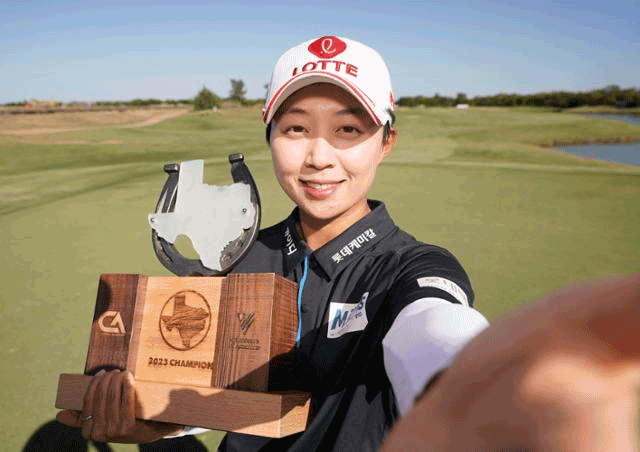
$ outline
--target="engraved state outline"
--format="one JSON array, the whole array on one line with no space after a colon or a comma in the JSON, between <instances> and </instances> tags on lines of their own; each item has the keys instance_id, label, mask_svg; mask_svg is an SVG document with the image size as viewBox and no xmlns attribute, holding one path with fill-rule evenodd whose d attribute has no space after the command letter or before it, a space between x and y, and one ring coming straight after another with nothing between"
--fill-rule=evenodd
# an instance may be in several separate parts
<instances>
[{"instance_id":1,"label":"engraved state outline","mask_svg":"<svg viewBox=\"0 0 640 452\"><path fill-rule=\"evenodd\" d=\"M158 320L158 327L162 338L166 344L170 347L175 350L182 351L186 351L191 350L195 348L202 343L209 333L211 325L212 315L210 306L208 302L204 296L200 293L194 290L186 289L175 293L168 298L161 309L160 314ZM205 304L207 308L209 321L207 326L206 331L200 340L194 345L188 348L180 348L176 347L169 342L165 336L162 330L162 315L168 303L172 300L178 295L184 293L192 293L200 297ZM175 310L175 304L174 307Z\"/></svg>"}]
</instances>

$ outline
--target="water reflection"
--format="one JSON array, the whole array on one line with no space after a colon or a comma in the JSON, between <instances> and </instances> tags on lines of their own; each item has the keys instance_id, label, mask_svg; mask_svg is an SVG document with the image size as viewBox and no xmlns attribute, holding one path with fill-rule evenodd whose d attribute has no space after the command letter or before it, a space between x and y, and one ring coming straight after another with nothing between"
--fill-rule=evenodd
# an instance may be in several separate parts
<instances>
[{"instance_id":1,"label":"water reflection","mask_svg":"<svg viewBox=\"0 0 640 452\"><path fill-rule=\"evenodd\" d=\"M624 115L614 114L589 114L588 116L597 118L615 120L620 120L631 123L631 124L640 125L640 117L628 114Z\"/></svg>"},{"instance_id":2,"label":"water reflection","mask_svg":"<svg viewBox=\"0 0 640 452\"><path fill-rule=\"evenodd\" d=\"M598 144L575 146L564 146L558 147L559 150L586 158L640 166L640 143L631 143L629 144ZM604 119L615 120L621 120L636 125L640 125L640 117L631 115L593 114L588 114L587 116Z\"/></svg>"},{"instance_id":3,"label":"water reflection","mask_svg":"<svg viewBox=\"0 0 640 452\"><path fill-rule=\"evenodd\" d=\"M640 166L640 143L634 143L630 144L619 144L572 146L568 146L558 147L559 150L581 156L585 158L603 160L613 162Z\"/></svg>"}]
</instances>

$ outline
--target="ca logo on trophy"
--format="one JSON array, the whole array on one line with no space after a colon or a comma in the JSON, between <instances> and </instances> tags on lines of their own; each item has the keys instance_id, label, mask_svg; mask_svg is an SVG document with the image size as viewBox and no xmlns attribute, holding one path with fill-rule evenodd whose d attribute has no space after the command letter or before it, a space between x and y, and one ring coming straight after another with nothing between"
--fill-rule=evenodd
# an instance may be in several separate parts
<instances>
[{"instance_id":1,"label":"ca logo on trophy","mask_svg":"<svg viewBox=\"0 0 640 452\"><path fill-rule=\"evenodd\" d=\"M103 333L108 334L123 335L126 333L123 321L120 312L116 311L105 311L99 318L97 322L99 328Z\"/></svg>"},{"instance_id":2,"label":"ca logo on trophy","mask_svg":"<svg viewBox=\"0 0 640 452\"><path fill-rule=\"evenodd\" d=\"M310 394L293 391L273 391L284 386L276 375L286 374L286 366L291 364L297 326L296 284L276 274L240 274L230 271L247 255L258 234L261 210L257 188L241 154L231 154L229 158L234 183L228 187L203 184L204 162L200 160L165 165L164 170L168 175L154 213L148 215L154 251L162 264L177 276L148 276L137 274L102 274L100 280L84 375L64 374L60 376L56 408L81 410L83 397L94 373L101 369L125 368L135 375L137 396L136 417L271 437L282 437L305 430L308 421ZM200 259L185 258L174 245L178 235L187 235Z\"/></svg>"}]
</instances>

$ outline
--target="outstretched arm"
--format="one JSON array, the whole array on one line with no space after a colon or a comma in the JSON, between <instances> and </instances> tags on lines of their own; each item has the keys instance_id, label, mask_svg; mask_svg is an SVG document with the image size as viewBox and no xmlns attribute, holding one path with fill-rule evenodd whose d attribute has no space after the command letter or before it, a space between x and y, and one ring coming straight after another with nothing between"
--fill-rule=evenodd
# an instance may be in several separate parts
<instances>
[{"instance_id":1,"label":"outstretched arm","mask_svg":"<svg viewBox=\"0 0 640 452\"><path fill-rule=\"evenodd\" d=\"M383 340L383 354L386 373L391 383L401 416L406 414L422 391L426 383L447 367L461 349L488 326L487 320L477 311L470 307L439 298L424 298L415 301L408 305L400 312Z\"/></svg>"},{"instance_id":2,"label":"outstretched arm","mask_svg":"<svg viewBox=\"0 0 640 452\"><path fill-rule=\"evenodd\" d=\"M430 392L397 424L385 443L382 451L534 450L539 451L639 451L638 426L640 379L640 341L638 335L640 320L640 275L602 279L571 286L514 310L498 318L460 353Z\"/></svg>"}]
</instances>

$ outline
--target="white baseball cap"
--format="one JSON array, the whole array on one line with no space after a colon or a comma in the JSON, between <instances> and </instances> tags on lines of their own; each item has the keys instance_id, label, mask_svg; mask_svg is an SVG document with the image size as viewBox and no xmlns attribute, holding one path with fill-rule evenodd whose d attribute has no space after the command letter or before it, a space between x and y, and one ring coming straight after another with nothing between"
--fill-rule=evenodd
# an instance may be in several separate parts
<instances>
[{"instance_id":1,"label":"white baseball cap","mask_svg":"<svg viewBox=\"0 0 640 452\"><path fill-rule=\"evenodd\" d=\"M389 72L383 59L375 50L361 43L350 39L333 36L324 36L314 40L307 41L286 51L276 63L268 89L263 115L265 123L269 123L280 106L291 94L304 87L315 83L326 82L340 86L352 94L363 106L378 125L393 123L394 99Z\"/></svg>"}]
</instances>

